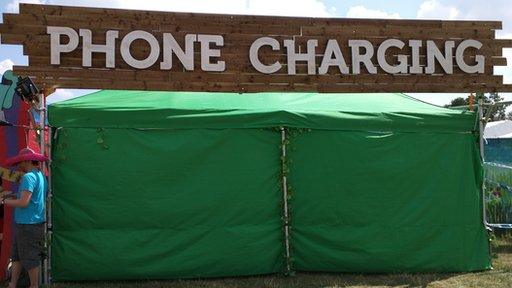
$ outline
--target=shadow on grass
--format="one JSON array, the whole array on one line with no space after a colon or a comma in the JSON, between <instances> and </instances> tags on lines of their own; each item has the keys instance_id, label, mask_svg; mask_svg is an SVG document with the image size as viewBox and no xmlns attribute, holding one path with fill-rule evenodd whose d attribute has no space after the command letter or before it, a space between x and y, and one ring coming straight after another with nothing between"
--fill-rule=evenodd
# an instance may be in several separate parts
<instances>
[{"instance_id":1,"label":"shadow on grass","mask_svg":"<svg viewBox=\"0 0 512 288\"><path fill-rule=\"evenodd\" d=\"M499 241L497 246L495 247L493 247L493 252L500 253L508 253L508 254L512 253L512 243L509 239L508 241Z\"/></svg>"},{"instance_id":2,"label":"shadow on grass","mask_svg":"<svg viewBox=\"0 0 512 288\"><path fill-rule=\"evenodd\" d=\"M303 288L310 287L347 287L354 286L367 287L376 286L427 287L430 283L443 280L464 274L370 274L316 273L302 273L289 277L281 275L268 275L244 277L205 279L176 280L156 281L88 282L81 282L75 283L69 282L52 284L50 287L55 288L84 288L97 287L114 288L123 287L144 288L148 287L177 288L205 287L222 288L266 287L270 288L293 287Z\"/></svg>"}]
</instances>

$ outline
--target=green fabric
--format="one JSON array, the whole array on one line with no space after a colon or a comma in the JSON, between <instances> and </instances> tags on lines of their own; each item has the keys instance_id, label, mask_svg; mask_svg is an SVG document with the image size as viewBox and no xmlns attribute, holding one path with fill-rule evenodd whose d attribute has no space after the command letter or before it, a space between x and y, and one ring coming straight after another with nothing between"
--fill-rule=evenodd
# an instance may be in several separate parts
<instances>
[{"instance_id":1,"label":"green fabric","mask_svg":"<svg viewBox=\"0 0 512 288\"><path fill-rule=\"evenodd\" d=\"M54 149L53 176L54 199L53 212L52 272L55 280L133 279L199 277L260 274L281 272L284 264L280 212L281 194L279 181L279 135L272 131L250 130L224 130L220 131L194 130L165 131L159 130L141 131L130 129L97 130L93 129L61 129Z\"/></svg>"},{"instance_id":2,"label":"green fabric","mask_svg":"<svg viewBox=\"0 0 512 288\"><path fill-rule=\"evenodd\" d=\"M475 138L470 134L389 133L318 131L295 133L290 139L290 153L289 180L292 186L291 212L293 257L296 269L304 271L383 272L468 271L490 268L487 234L483 227L481 210L482 196L480 191L482 176Z\"/></svg>"},{"instance_id":3,"label":"green fabric","mask_svg":"<svg viewBox=\"0 0 512 288\"><path fill-rule=\"evenodd\" d=\"M250 94L101 91L90 95L49 106L50 124L60 128L53 144L52 184L54 192L53 207L52 273L55 280L149 279L235 276L285 272L281 156L281 134L276 126L288 127L286 166L290 196L292 269L306 271L392 272L470 271L490 268L487 236L482 221L482 200L480 192L483 174L474 129L476 113L451 110L429 105L401 94L285 94L272 93Z\"/></svg>"},{"instance_id":4,"label":"green fabric","mask_svg":"<svg viewBox=\"0 0 512 288\"><path fill-rule=\"evenodd\" d=\"M60 127L173 128L260 128L284 125L289 127L336 130L419 131L442 131L449 132L474 130L475 116L473 112L452 110L427 104L403 94L393 93L349 94L291 93L249 93L245 94L229 93L175 92L122 91L101 91L96 93L68 101L54 104L49 107L49 121L52 126Z\"/></svg>"}]
</instances>

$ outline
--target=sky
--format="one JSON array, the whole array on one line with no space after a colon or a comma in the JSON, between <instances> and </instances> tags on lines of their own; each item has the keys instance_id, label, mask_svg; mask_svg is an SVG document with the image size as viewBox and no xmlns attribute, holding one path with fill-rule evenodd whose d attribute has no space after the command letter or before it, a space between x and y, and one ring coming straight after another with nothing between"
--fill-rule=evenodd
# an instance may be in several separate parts
<instances>
[{"instance_id":1,"label":"sky","mask_svg":"<svg viewBox=\"0 0 512 288\"><path fill-rule=\"evenodd\" d=\"M317 17L366 18L423 19L464 20L497 20L503 22L503 29L497 32L496 37L512 39L512 0L390 0L386 1L376 0L361 1L355 0L190 0L23 0L0 0L0 13L18 13L18 3L30 3L77 6L137 9L164 11L220 13L260 15L275 15ZM0 35L0 74L14 65L27 65L27 58L22 54L22 45L2 45ZM433 104L442 105L449 103L455 97L466 97L468 93L409 93L409 95ZM89 93L94 90L59 89L47 99L49 103L68 99ZM512 48L502 51L508 62L508 66L496 67L494 73L500 75L504 75L504 83L512 84ZM512 100L512 93L499 93L507 100Z\"/></svg>"}]
</instances>

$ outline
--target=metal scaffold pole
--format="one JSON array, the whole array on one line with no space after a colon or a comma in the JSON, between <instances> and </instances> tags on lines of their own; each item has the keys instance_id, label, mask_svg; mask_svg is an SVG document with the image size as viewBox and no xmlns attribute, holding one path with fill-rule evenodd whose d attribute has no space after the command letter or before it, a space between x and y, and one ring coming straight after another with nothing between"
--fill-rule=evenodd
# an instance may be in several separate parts
<instances>
[{"instance_id":1,"label":"metal scaffold pole","mask_svg":"<svg viewBox=\"0 0 512 288\"><path fill-rule=\"evenodd\" d=\"M45 259L45 271L44 284L51 284L51 272L50 274L51 266L51 251L52 229L52 183L52 175L51 171L52 165L51 159L52 149L52 131L50 127L48 127L48 159L49 159L47 167L48 169L48 188L46 201L47 213L46 230L45 228L46 234L46 247L47 251Z\"/></svg>"},{"instance_id":2,"label":"metal scaffold pole","mask_svg":"<svg viewBox=\"0 0 512 288\"><path fill-rule=\"evenodd\" d=\"M41 92L38 96L39 105L36 107L39 114L39 124L37 128L40 138L39 140L40 152L46 156L49 160L47 163L43 162L43 171L48 171L48 189L45 201L47 209L46 213L45 234L45 240L47 252L45 257L43 259L42 280L43 284L50 284L50 255L51 225L51 136L52 138L51 131L46 125L46 96ZM48 131L48 143L46 143L46 131Z\"/></svg>"},{"instance_id":3,"label":"metal scaffold pole","mask_svg":"<svg viewBox=\"0 0 512 288\"><path fill-rule=\"evenodd\" d=\"M508 101L493 103L484 103L482 99L478 99L478 111L479 133L479 144L481 160L484 165L485 163L484 136L485 127L488 121L493 110L498 106L511 104L512 101ZM482 182L483 214L483 222L486 228L512 229L512 223L490 223L487 219L487 211L485 187L485 182L487 181L484 177L484 181ZM486 115L484 115L483 110L484 106L488 109Z\"/></svg>"}]
</instances>

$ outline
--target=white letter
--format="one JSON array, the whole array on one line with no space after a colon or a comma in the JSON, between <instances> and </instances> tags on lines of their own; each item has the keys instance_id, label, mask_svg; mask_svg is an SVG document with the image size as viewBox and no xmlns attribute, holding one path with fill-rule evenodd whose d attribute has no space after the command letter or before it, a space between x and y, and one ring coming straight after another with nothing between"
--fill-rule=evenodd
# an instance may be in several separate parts
<instances>
[{"instance_id":1,"label":"white letter","mask_svg":"<svg viewBox=\"0 0 512 288\"><path fill-rule=\"evenodd\" d=\"M127 64L135 68L139 69L143 69L147 68L151 66L158 60L160 52L160 47L158 42L156 38L151 34L145 31L140 30L136 30L129 33L124 37L121 43L121 53L122 57ZM137 60L131 55L130 50L131 43L138 39L142 39L148 42L150 46L150 52L146 59L142 60Z\"/></svg>"},{"instance_id":2,"label":"white letter","mask_svg":"<svg viewBox=\"0 0 512 288\"><path fill-rule=\"evenodd\" d=\"M484 69L485 57L482 55L476 55L475 57L476 65L470 66L465 63L463 55L465 50L469 47L472 47L478 49L482 48L482 43L478 41L472 39L468 39L461 42L456 50L456 61L461 70L467 73L484 73Z\"/></svg>"},{"instance_id":3,"label":"white letter","mask_svg":"<svg viewBox=\"0 0 512 288\"><path fill-rule=\"evenodd\" d=\"M118 31L112 30L107 31L106 36L106 44L104 45L92 44L92 34L91 30L87 29L80 29L79 32L83 39L82 56L82 66L87 67L92 67L92 52L105 53L106 55L106 68L115 68L115 40L118 36Z\"/></svg>"},{"instance_id":4,"label":"white letter","mask_svg":"<svg viewBox=\"0 0 512 288\"><path fill-rule=\"evenodd\" d=\"M437 59L439 63L447 74L453 74L453 61L452 57L453 53L453 49L455 45L454 41L445 41L445 54L444 56L436 45L434 41L430 40L427 40L427 66L424 73L431 74L435 73L435 59Z\"/></svg>"},{"instance_id":5,"label":"white letter","mask_svg":"<svg viewBox=\"0 0 512 288\"><path fill-rule=\"evenodd\" d=\"M276 51L280 49L279 42L273 38L269 37L262 37L255 40L252 44L249 51L250 61L253 67L258 71L262 73L269 74L275 73L283 67L278 61L270 65L265 65L259 60L258 56L258 52L261 47L266 45L271 46L272 50Z\"/></svg>"},{"instance_id":6,"label":"white letter","mask_svg":"<svg viewBox=\"0 0 512 288\"><path fill-rule=\"evenodd\" d=\"M371 61L371 59L374 53L373 44L366 40L349 40L349 46L351 47L352 61L352 68L353 74L360 74L360 64L363 63L366 67L370 74L376 74L377 70ZM360 54L360 49L361 47L365 48L365 54Z\"/></svg>"},{"instance_id":7,"label":"white letter","mask_svg":"<svg viewBox=\"0 0 512 288\"><path fill-rule=\"evenodd\" d=\"M316 73L315 54L315 49L318 44L318 40L312 39L307 41L307 53L295 53L295 40L284 40L284 45L287 49L287 54L288 74L292 75L296 75L296 61L307 61L308 65L308 74L310 75Z\"/></svg>"},{"instance_id":8,"label":"white letter","mask_svg":"<svg viewBox=\"0 0 512 288\"><path fill-rule=\"evenodd\" d=\"M333 39L329 39L327 44L322 61L321 65L319 68L319 74L326 74L330 66L338 66L340 73L345 74L349 74L349 69L343 57L342 53L340 49L337 41Z\"/></svg>"},{"instance_id":9,"label":"white letter","mask_svg":"<svg viewBox=\"0 0 512 288\"><path fill-rule=\"evenodd\" d=\"M186 70L194 70L194 43L197 39L196 34L185 34L185 52L178 44L172 34L168 33L163 33L163 61L160 65L160 68L164 70L170 70L172 67L172 53L174 52Z\"/></svg>"},{"instance_id":10,"label":"white letter","mask_svg":"<svg viewBox=\"0 0 512 288\"><path fill-rule=\"evenodd\" d=\"M423 73L423 69L420 65L420 61L419 63L420 58L419 49L422 45L422 41L420 40L409 40L409 46L410 46L412 50L412 54L411 65L409 68L409 73L414 74L421 74Z\"/></svg>"},{"instance_id":11,"label":"white letter","mask_svg":"<svg viewBox=\"0 0 512 288\"><path fill-rule=\"evenodd\" d=\"M398 65L394 66L388 65L390 64L386 61L385 54L389 47L396 47L402 49L405 45L403 41L395 39L389 39L382 42L378 49L377 54L377 58L379 66L386 72L392 74L403 73L407 73L407 56L400 54L398 56Z\"/></svg>"},{"instance_id":12,"label":"white letter","mask_svg":"<svg viewBox=\"0 0 512 288\"><path fill-rule=\"evenodd\" d=\"M201 41L201 69L204 71L214 71L221 72L225 70L225 61L219 61L216 63L210 63L211 57L220 57L221 54L219 49L210 49L210 43L214 43L218 46L223 46L223 36L217 35L198 35L197 38L200 43Z\"/></svg>"},{"instance_id":13,"label":"white letter","mask_svg":"<svg viewBox=\"0 0 512 288\"><path fill-rule=\"evenodd\" d=\"M51 44L50 48L51 60L51 65L60 65L60 54L63 53L70 52L77 48L79 43L79 38L77 33L74 29L66 27L59 27L47 26L47 34L50 34L50 38ZM60 36L65 35L69 37L69 42L66 44L60 44Z\"/></svg>"}]
</instances>

